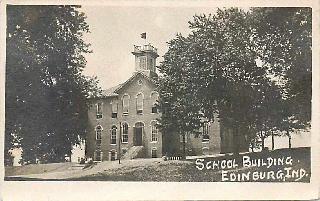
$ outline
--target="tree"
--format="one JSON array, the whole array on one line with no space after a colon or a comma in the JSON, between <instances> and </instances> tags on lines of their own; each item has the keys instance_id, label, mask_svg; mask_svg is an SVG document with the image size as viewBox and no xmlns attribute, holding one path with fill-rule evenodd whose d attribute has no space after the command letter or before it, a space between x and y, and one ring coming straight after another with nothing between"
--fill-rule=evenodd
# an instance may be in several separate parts
<instances>
[{"instance_id":1,"label":"tree","mask_svg":"<svg viewBox=\"0 0 320 201\"><path fill-rule=\"evenodd\" d=\"M309 52L308 45L304 51L300 40L309 41L308 31L304 32L302 27L308 23L308 17L301 16L304 12L294 13L293 15L286 9L278 9L269 8L253 9L248 12L235 8L221 10L219 8L215 14L194 16L193 21L189 22L191 33L186 37L179 35L169 43L169 50L159 68L163 75L161 79L165 84L159 86L163 100L162 105L172 103L178 100L187 100L179 103L195 105L194 112L190 113L192 121L198 118L197 110L201 111L205 117L214 120L214 114L218 113L222 124L232 129L234 153L238 153L241 148L240 139L247 139L246 143L257 142L257 136L263 140L270 135L274 136L276 131L281 130L282 122L286 117L280 109L283 103L303 103L310 100L296 97L306 93L309 98L310 85L306 84L302 90L294 92L293 83L298 83L302 79L296 80L295 76L298 72L300 62L295 54L308 56ZM186 115L191 105L177 109L167 117L170 121L163 121L164 125L180 120ZM307 115L310 108L301 107L295 112L295 116L301 120L308 121ZM282 14L281 19L286 22L274 25L275 21L270 19L273 13ZM297 77L305 76L307 84L310 69L307 64L303 69L307 69L303 75L297 75ZM289 30L290 34L281 37L281 33ZM196 129L198 124L194 123L189 130ZM186 124L181 124L177 129L182 130ZM297 33L293 33L295 25L299 28ZM169 94L174 100L164 98ZM299 33L304 35L299 39ZM291 107L290 112L296 109ZM266 22L264 17L268 16ZM178 117L178 113L183 115ZM262 65L257 64L261 61Z\"/></svg>"},{"instance_id":2,"label":"tree","mask_svg":"<svg viewBox=\"0 0 320 201\"><path fill-rule=\"evenodd\" d=\"M7 151L13 147L9 143L13 141L10 136L16 136L19 140L19 145L23 150L23 162L28 163L34 163L38 158L43 162L54 162L63 161L66 154L70 156L72 146L81 142L85 135L87 119L87 98L100 92L96 79L85 76L81 73L86 64L84 53L90 53L89 46L83 40L83 34L90 31L85 19L85 15L77 10L78 6L8 6L7 53L6 70L6 137Z\"/></svg>"},{"instance_id":3,"label":"tree","mask_svg":"<svg viewBox=\"0 0 320 201\"><path fill-rule=\"evenodd\" d=\"M177 38L173 40L169 43L170 47L168 51L164 56L165 60L158 69L164 75L158 79L158 89L160 96L159 107L162 108L162 115L160 120L159 118L159 124L162 131L166 136L167 141L166 146L171 146L169 143L174 141L169 139L177 132L183 139L183 156L185 159L186 153L186 134L191 132L199 128L201 123L200 120L200 108L195 99L193 90L190 87L188 71L188 62L183 59L185 55L184 51L187 47L187 41L181 35L177 35ZM170 147L167 147L166 153L172 154L176 150L170 150Z\"/></svg>"},{"instance_id":4,"label":"tree","mask_svg":"<svg viewBox=\"0 0 320 201\"><path fill-rule=\"evenodd\" d=\"M312 59L312 12L311 8L292 7L288 8L255 8L251 9L252 13L251 17L257 33L257 44L259 54L264 66L268 68L270 74L279 79L283 85L284 95L289 101L291 106L290 110L294 112L294 117L303 124L308 125L311 119L311 108Z\"/></svg>"},{"instance_id":5,"label":"tree","mask_svg":"<svg viewBox=\"0 0 320 201\"><path fill-rule=\"evenodd\" d=\"M281 111L280 118L276 118L278 124L276 128L279 132L284 131L289 140L289 147L291 147L291 132L295 129L300 129L310 126L311 117L312 79L312 15L311 8L252 8L252 17L257 35L257 45L262 63L274 77L278 79L279 84L282 89L282 94L283 100L278 111Z\"/></svg>"},{"instance_id":6,"label":"tree","mask_svg":"<svg viewBox=\"0 0 320 201\"><path fill-rule=\"evenodd\" d=\"M164 61L160 67L160 72L165 76L164 80L169 80L175 84L173 88L183 84L183 89L170 90L170 95L178 100L186 100L187 104L192 104L196 110L192 113L194 122L198 117L199 111L203 112L204 116L210 120L214 120L214 114L218 112L221 121L226 125L233 128L234 142L234 152L238 152L240 148L239 141L240 135L243 135L248 128L247 122L250 117L245 115L250 111L254 101L253 94L254 90L265 77L265 69L256 67L256 54L253 48L254 45L251 39L253 33L245 20L247 14L241 10L235 9L222 10L218 9L217 14L206 16L205 15L195 16L193 22L189 22L192 32L189 36L185 38L179 35L169 44L169 50L165 57ZM162 91L160 97L168 91L168 83L159 90ZM182 108L173 113L181 113L189 111ZM190 129L197 129L198 124L194 123ZM182 131L187 125L176 127ZM178 120L182 117L170 116L174 119ZM188 93L184 90L188 88ZM172 103L169 99L168 103Z\"/></svg>"}]
</instances>

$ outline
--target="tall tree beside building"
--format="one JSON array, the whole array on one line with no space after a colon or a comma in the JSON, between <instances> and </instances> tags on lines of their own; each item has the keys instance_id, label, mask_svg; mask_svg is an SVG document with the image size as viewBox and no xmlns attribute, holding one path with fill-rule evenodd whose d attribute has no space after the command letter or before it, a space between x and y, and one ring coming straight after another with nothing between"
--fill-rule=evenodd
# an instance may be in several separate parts
<instances>
[{"instance_id":1,"label":"tall tree beside building","mask_svg":"<svg viewBox=\"0 0 320 201\"><path fill-rule=\"evenodd\" d=\"M288 105L292 103L301 104L308 102L306 106L290 109L290 111L296 110L304 119L308 120L307 115L311 109L307 98L311 98L311 74L309 63L309 34L301 28L305 26L312 20L301 16L305 11L295 11L294 18L290 13L288 14L286 8L278 10L271 8L261 8L261 10L251 10L247 12L236 8L218 9L215 14L194 16L193 21L189 22L191 33L185 37L179 35L169 43L169 50L159 68L163 75L162 80L169 81L175 86L183 85L188 91L181 90L175 91L170 88L168 83L159 86L163 97L169 95L177 100L187 100L191 98L188 102L195 105L197 110L203 111L205 117L214 120L213 112L218 112L222 123L232 129L234 142L234 152L238 152L240 148L238 143L240 138L245 137L248 141L257 139L256 136L267 137L273 130L281 130L281 123L283 119L290 118L284 116L285 112L280 109L284 104ZM280 14L284 13L283 19L284 23L272 33L272 28L277 26L270 23L264 28L266 22L258 17L273 13ZM299 67L300 61L296 61L300 58L307 62L303 68ZM289 38L281 37L281 32L290 31ZM298 89L294 87L301 80L305 81L302 87ZM182 106L180 110L176 110L174 114L187 112ZM306 47L302 46L301 41L307 41ZM172 119L177 119L176 115L171 115ZM198 113L193 112L195 120ZM298 27L297 32L291 27ZM306 94L306 98L302 98L302 94ZM273 49L273 43L277 43ZM303 69L302 75L299 69ZM282 45L287 48L281 49ZM196 125L191 128L196 129Z\"/></svg>"},{"instance_id":2,"label":"tall tree beside building","mask_svg":"<svg viewBox=\"0 0 320 201\"><path fill-rule=\"evenodd\" d=\"M162 75L158 81L158 88L160 96L159 106L162 108L162 115L159 122L162 132L165 136L166 141L164 144L166 154L172 154L180 151L170 149L177 147L169 143L175 142L175 138L182 138L182 154L184 158L186 155L186 135L191 132L200 127L201 123L200 120L201 114L199 113L200 109L200 106L194 97L195 94L189 83L190 79L190 73L189 68L190 68L185 50L188 48L188 41L180 35L177 35L176 38L169 42L169 50L164 56L164 61L159 68L159 70ZM173 133L179 134L174 137Z\"/></svg>"},{"instance_id":3,"label":"tall tree beside building","mask_svg":"<svg viewBox=\"0 0 320 201\"><path fill-rule=\"evenodd\" d=\"M87 113L87 103L86 98L100 92L95 78L86 77L81 73L86 64L84 54L90 52L89 47L83 40L83 34L89 32L89 27L85 21L85 15L75 6L7 6L8 25L7 34L6 87L6 151L12 148L10 144L13 137L19 141L18 145L23 149L22 160L27 163L34 163L36 159L46 162L63 161L65 154L70 155L72 145L79 143L85 134Z\"/></svg>"},{"instance_id":4,"label":"tall tree beside building","mask_svg":"<svg viewBox=\"0 0 320 201\"><path fill-rule=\"evenodd\" d=\"M258 88L267 82L265 69L262 67L257 67L255 60L257 58L254 48L254 44L251 38L253 34L249 24L246 20L247 13L237 9L233 9L221 10L219 8L216 14L207 16L203 15L195 16L193 21L189 22L191 33L186 37L179 36L172 41L180 40L184 44L177 48L172 48L175 43L170 43L169 53L160 67L165 78L171 80L177 84L185 83L185 88L192 92L189 103L198 105L197 110L202 112L209 119L214 120L214 113L219 113L220 120L225 125L232 128L234 142L234 152L238 152L240 148L238 143L241 135L245 135L249 124L253 122L254 116L252 113L254 104L257 100L256 92ZM177 100L186 99L187 92L179 90L179 93L169 93L173 96L177 96ZM182 68L185 75L183 79L177 79L177 75L168 70L175 70L179 75ZM194 119L197 119L197 113L194 113Z\"/></svg>"}]
</instances>

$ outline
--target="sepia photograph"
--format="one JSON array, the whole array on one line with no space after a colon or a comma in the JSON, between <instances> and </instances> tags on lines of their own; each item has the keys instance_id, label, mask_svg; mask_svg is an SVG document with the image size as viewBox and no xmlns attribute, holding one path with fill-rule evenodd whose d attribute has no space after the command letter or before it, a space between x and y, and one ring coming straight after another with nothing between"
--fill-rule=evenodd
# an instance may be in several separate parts
<instances>
[{"instance_id":1,"label":"sepia photograph","mask_svg":"<svg viewBox=\"0 0 320 201\"><path fill-rule=\"evenodd\" d=\"M237 6L145 6L141 3L135 6L126 5L68 4L62 2L58 5L33 5L5 4L5 34L4 153L3 161L4 181L16 183L29 181L84 182L92 181L113 182L199 183L270 183L274 184L287 183L310 184L314 171L312 167L312 131L315 122L312 118L314 101L313 74L313 8L298 6L265 7Z\"/></svg>"}]
</instances>

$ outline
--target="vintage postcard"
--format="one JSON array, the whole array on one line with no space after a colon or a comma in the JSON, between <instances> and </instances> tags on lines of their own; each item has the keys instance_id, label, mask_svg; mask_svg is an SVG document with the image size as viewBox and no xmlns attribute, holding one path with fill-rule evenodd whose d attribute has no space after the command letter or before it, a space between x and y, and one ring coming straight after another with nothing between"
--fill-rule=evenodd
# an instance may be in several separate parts
<instances>
[{"instance_id":1,"label":"vintage postcard","mask_svg":"<svg viewBox=\"0 0 320 201\"><path fill-rule=\"evenodd\" d=\"M223 1L59 1L1 1L1 73L2 111L1 131L2 171L2 200L205 200L249 200L264 199L299 200L316 199L319 195L319 86L319 2L306 0L285 2Z\"/></svg>"}]
</instances>

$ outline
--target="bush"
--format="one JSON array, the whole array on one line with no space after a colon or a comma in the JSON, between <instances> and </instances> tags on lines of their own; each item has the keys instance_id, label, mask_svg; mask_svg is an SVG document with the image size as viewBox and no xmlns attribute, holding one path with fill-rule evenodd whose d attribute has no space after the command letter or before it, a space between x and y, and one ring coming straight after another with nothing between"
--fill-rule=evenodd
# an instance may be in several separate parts
<instances>
[{"instance_id":1,"label":"bush","mask_svg":"<svg viewBox=\"0 0 320 201\"><path fill-rule=\"evenodd\" d=\"M83 158L81 158L79 164L85 164L85 159Z\"/></svg>"}]
</instances>

